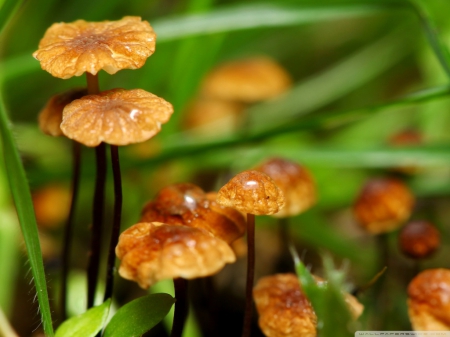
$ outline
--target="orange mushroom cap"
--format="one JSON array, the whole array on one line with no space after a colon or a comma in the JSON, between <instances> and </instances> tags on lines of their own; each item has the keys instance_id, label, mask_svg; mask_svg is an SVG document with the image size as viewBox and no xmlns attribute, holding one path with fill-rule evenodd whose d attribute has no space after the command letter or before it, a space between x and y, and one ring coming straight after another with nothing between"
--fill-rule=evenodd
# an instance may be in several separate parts
<instances>
[{"instance_id":1,"label":"orange mushroom cap","mask_svg":"<svg viewBox=\"0 0 450 337\"><path fill-rule=\"evenodd\" d=\"M374 179L367 182L358 197L354 205L354 214L359 224L371 233L376 234L392 231L400 227L403 223L411 214L414 203L414 197L408 188L401 181L394 179Z\"/></svg>"},{"instance_id":2,"label":"orange mushroom cap","mask_svg":"<svg viewBox=\"0 0 450 337\"><path fill-rule=\"evenodd\" d=\"M136 281L144 290L161 279L181 278L190 279L207 276L217 273L227 263L234 263L235 255L227 243L203 230L195 228L152 222L154 223L139 223L126 230L121 234L116 250L116 255L121 261L119 273L123 278Z\"/></svg>"},{"instance_id":3,"label":"orange mushroom cap","mask_svg":"<svg viewBox=\"0 0 450 337\"><path fill-rule=\"evenodd\" d=\"M96 75L102 68L111 75L122 69L136 69L142 67L147 59L155 50L156 35L148 22L144 21L139 17L127 16L117 21L87 22L83 20L78 20L72 23L55 23L48 29L39 44L39 48L32 56L41 62L41 67L55 77L67 79L73 76L79 76L86 72Z\"/></svg>"},{"instance_id":4,"label":"orange mushroom cap","mask_svg":"<svg viewBox=\"0 0 450 337\"><path fill-rule=\"evenodd\" d=\"M62 116L64 107L68 104L72 102L73 100L78 99L87 94L87 90L83 88L78 89L72 89L63 93L53 96L49 100L41 111L38 118L39 124L41 131L48 135L55 136L59 136L63 135L60 127L62 120Z\"/></svg>"},{"instance_id":5,"label":"orange mushroom cap","mask_svg":"<svg viewBox=\"0 0 450 337\"><path fill-rule=\"evenodd\" d=\"M313 205L316 200L316 191L314 182L310 173L305 168L294 162L280 158L273 158L254 168L268 175L282 191L285 199L285 206L277 213L273 215L276 217L285 217L298 215Z\"/></svg>"},{"instance_id":6,"label":"orange mushroom cap","mask_svg":"<svg viewBox=\"0 0 450 337\"><path fill-rule=\"evenodd\" d=\"M258 215L267 215L277 213L285 204L283 193L269 176L259 171L253 170L248 170L238 174L219 190L217 197L217 202L221 205L228 207L232 207L242 212Z\"/></svg>"},{"instance_id":7,"label":"orange mushroom cap","mask_svg":"<svg viewBox=\"0 0 450 337\"><path fill-rule=\"evenodd\" d=\"M267 57L257 57L249 59L234 61L222 65L213 70L205 79L200 93L205 97L234 101L239 101L248 103L252 103L276 97L289 89L291 85L292 81L287 72L277 63L273 60Z\"/></svg>"},{"instance_id":8,"label":"orange mushroom cap","mask_svg":"<svg viewBox=\"0 0 450 337\"><path fill-rule=\"evenodd\" d=\"M402 252L409 257L417 259L426 258L433 254L438 248L440 244L440 235L438 230L430 223L426 221L413 221L404 226L401 231L399 237L399 244Z\"/></svg>"},{"instance_id":9,"label":"orange mushroom cap","mask_svg":"<svg viewBox=\"0 0 450 337\"><path fill-rule=\"evenodd\" d=\"M419 331L445 331L450 330L450 270L441 268L439 269L432 269L426 270L417 275L410 283L408 287L408 312L413 329Z\"/></svg>"},{"instance_id":10,"label":"orange mushroom cap","mask_svg":"<svg viewBox=\"0 0 450 337\"><path fill-rule=\"evenodd\" d=\"M103 142L115 145L126 145L132 143L142 142L151 138L161 130L161 124L166 123L173 112L173 106L163 99L141 89L126 90L122 89L113 89L94 95L88 95L72 102L64 108L61 129L66 136L87 146L94 147Z\"/></svg>"}]
</instances>

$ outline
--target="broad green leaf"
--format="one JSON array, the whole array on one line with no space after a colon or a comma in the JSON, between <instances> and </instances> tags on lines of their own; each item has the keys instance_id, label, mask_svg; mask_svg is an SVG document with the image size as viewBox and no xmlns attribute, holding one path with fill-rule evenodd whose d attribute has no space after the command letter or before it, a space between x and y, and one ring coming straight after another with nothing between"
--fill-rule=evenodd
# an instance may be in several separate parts
<instances>
[{"instance_id":1,"label":"broad green leaf","mask_svg":"<svg viewBox=\"0 0 450 337\"><path fill-rule=\"evenodd\" d=\"M161 294L151 294L137 299L121 307L113 317L105 329L103 337L136 337L140 336L151 329L163 319L167 314L175 301L173 297L167 294Z\"/></svg>"},{"instance_id":2,"label":"broad green leaf","mask_svg":"<svg viewBox=\"0 0 450 337\"><path fill-rule=\"evenodd\" d=\"M71 318L62 323L60 327L56 331L55 337L77 337L81 336L86 337L95 337L101 330L105 324L108 317L111 301L109 298L107 301L100 305L92 308L88 310L84 313L80 315Z\"/></svg>"}]
</instances>

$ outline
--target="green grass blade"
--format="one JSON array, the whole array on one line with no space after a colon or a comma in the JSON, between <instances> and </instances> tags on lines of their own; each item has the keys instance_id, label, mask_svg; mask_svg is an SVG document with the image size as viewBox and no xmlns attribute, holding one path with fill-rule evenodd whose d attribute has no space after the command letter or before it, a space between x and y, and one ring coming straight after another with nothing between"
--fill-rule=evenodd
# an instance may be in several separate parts
<instances>
[{"instance_id":1,"label":"green grass blade","mask_svg":"<svg viewBox=\"0 0 450 337\"><path fill-rule=\"evenodd\" d=\"M5 167L8 175L10 187L15 204L28 254L30 266L36 289L44 331L48 337L53 337L53 331L51 313L49 303L42 257L38 236L37 226L31 197L24 169L10 129L10 125L2 99L0 98L0 128L2 140Z\"/></svg>"},{"instance_id":2,"label":"green grass blade","mask_svg":"<svg viewBox=\"0 0 450 337\"><path fill-rule=\"evenodd\" d=\"M4 28L7 24L9 21L14 15L18 9L22 4L25 1L21 0L5 0L1 6L0 9L0 32L2 32Z\"/></svg>"}]
</instances>

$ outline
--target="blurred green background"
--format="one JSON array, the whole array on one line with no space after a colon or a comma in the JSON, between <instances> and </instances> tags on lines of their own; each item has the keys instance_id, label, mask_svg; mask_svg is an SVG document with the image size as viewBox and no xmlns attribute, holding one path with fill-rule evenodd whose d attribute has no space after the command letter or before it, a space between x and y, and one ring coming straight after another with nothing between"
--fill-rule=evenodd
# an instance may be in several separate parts
<instances>
[{"instance_id":1,"label":"blurred green background","mask_svg":"<svg viewBox=\"0 0 450 337\"><path fill-rule=\"evenodd\" d=\"M155 139L141 145L121 148L124 194L122 229L138 221L141 208L162 186L177 182L193 182L208 190L219 189L231 175L254 166L270 156L280 156L302 163L311 170L317 185L319 203L303 214L289 220L289 228L298 249L314 272L321 274L320 252L329 251L338 263L349 263L347 279L350 288L365 284L381 269L375 238L359 229L351 213L351 206L364 180L375 176L400 175L418 198L412 218L431 220L441 231L442 247L433 258L422 263L420 268L449 267L449 249L450 140L449 59L447 49L450 44L449 0L414 1L423 11L421 17L409 1L386 0L246 1L210 0L132 1L104 0L94 1L30 0L24 2L7 26L0 43L0 77L4 98L33 194L55 183L67 192L70 182L70 141L43 135L37 127L37 114L50 97L69 88L84 85L85 77L62 80L47 74L31 56L47 28L54 22L116 20L126 15L140 16L153 26L157 35L156 51L140 70L123 70L113 76L100 72L101 90L118 87L145 89L173 103L176 113ZM261 55L269 56L282 65L293 78L293 88L278 98L250 106L245 112L246 127L226 136L206 138L184 130L183 125L187 107L197 94L203 78L212 69L223 62ZM0 264L3 275L0 279L0 305L21 337L39 333L37 313L23 246L12 206L5 169L0 165ZM399 254L395 232L388 235L391 264L378 285L360 296L366 307L358 326L360 330L382 329L399 330L411 329L406 310L406 287L414 272L414 263ZM73 256L74 276L72 281L82 289L84 282L79 276L85 267L94 171L94 153L86 147L83 151L82 183ZM271 260L286 249L285 242L278 241L276 219L264 217L258 220L257 255L257 278L277 271ZM55 225L42 227L44 257L52 306L56 304L62 222ZM222 299L229 293L243 294L243 260L229 268L217 280ZM392 136L404 130L414 130L423 136L423 144L407 147L394 147L388 142ZM121 280L117 298L119 304L144 293L135 285ZM419 166L419 171L411 176L392 172L392 167ZM224 304L230 317L241 317L231 308L243 304L239 295L234 303ZM195 328L185 336L199 336L199 329ZM112 209L112 200L108 200L108 215ZM165 336L162 328L153 335ZM233 332L224 330L224 336L233 336ZM80 311L81 303L72 310Z\"/></svg>"}]
</instances>

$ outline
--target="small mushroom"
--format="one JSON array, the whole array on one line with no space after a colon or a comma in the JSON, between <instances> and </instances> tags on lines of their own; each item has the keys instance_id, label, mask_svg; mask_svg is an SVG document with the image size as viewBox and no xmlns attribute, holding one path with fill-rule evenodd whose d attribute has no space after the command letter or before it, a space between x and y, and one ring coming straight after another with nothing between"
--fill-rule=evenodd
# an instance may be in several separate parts
<instances>
[{"instance_id":1,"label":"small mushroom","mask_svg":"<svg viewBox=\"0 0 450 337\"><path fill-rule=\"evenodd\" d=\"M408 287L408 313L413 329L417 331L450 331L450 269L438 268L440 269L429 269L422 272L415 277L410 283Z\"/></svg>"},{"instance_id":2,"label":"small mushroom","mask_svg":"<svg viewBox=\"0 0 450 337\"><path fill-rule=\"evenodd\" d=\"M175 278L191 279L215 274L227 264L235 262L235 256L228 244L222 240L203 230L195 228L152 222L154 223L139 223L126 230L121 234L116 250L116 255L121 261L119 273L123 278L136 281L142 288L146 289L159 280Z\"/></svg>"},{"instance_id":3,"label":"small mushroom","mask_svg":"<svg viewBox=\"0 0 450 337\"><path fill-rule=\"evenodd\" d=\"M70 201L70 193L68 189L63 186L57 184L53 184L44 187L33 192L32 197L37 223L40 228L53 228L59 226L67 216L68 208Z\"/></svg>"},{"instance_id":4,"label":"small mushroom","mask_svg":"<svg viewBox=\"0 0 450 337\"><path fill-rule=\"evenodd\" d=\"M354 214L359 224L370 233L377 234L393 231L400 227L408 218L411 214L414 203L414 197L405 184L398 180L394 179L380 179L373 179L367 182L358 196L354 205Z\"/></svg>"},{"instance_id":5,"label":"small mushroom","mask_svg":"<svg viewBox=\"0 0 450 337\"><path fill-rule=\"evenodd\" d=\"M249 170L240 173L233 178L219 190L217 197L217 202L221 205L227 207L233 207L242 212L247 213L247 244L248 248L247 269L246 294L246 304L242 337L246 337L250 335L252 311L252 292L254 275L255 255L255 240L254 236L255 228L255 215L268 215L277 213L285 204L283 193L269 176L261 172L254 170Z\"/></svg>"},{"instance_id":6,"label":"small mushroom","mask_svg":"<svg viewBox=\"0 0 450 337\"><path fill-rule=\"evenodd\" d=\"M280 65L270 58L264 57L256 57L243 60L233 61L222 65L213 70L206 78L202 84L201 95L205 97L239 102L252 103L273 98L281 94L290 88L292 81L289 75Z\"/></svg>"},{"instance_id":7,"label":"small mushroom","mask_svg":"<svg viewBox=\"0 0 450 337\"><path fill-rule=\"evenodd\" d=\"M266 161L257 167L255 169L268 175L282 191L285 199L285 206L277 213L272 216L276 217L288 217L297 215L309 208L316 202L316 190L314 182L311 175L306 168L294 162L280 158L273 158Z\"/></svg>"},{"instance_id":8,"label":"small mushroom","mask_svg":"<svg viewBox=\"0 0 450 337\"><path fill-rule=\"evenodd\" d=\"M411 222L404 226L401 231L399 237L399 243L401 251L407 256L414 259L423 259L429 257L439 248L440 242L440 235L438 229L430 223L426 221L419 221L421 220Z\"/></svg>"}]
</instances>

